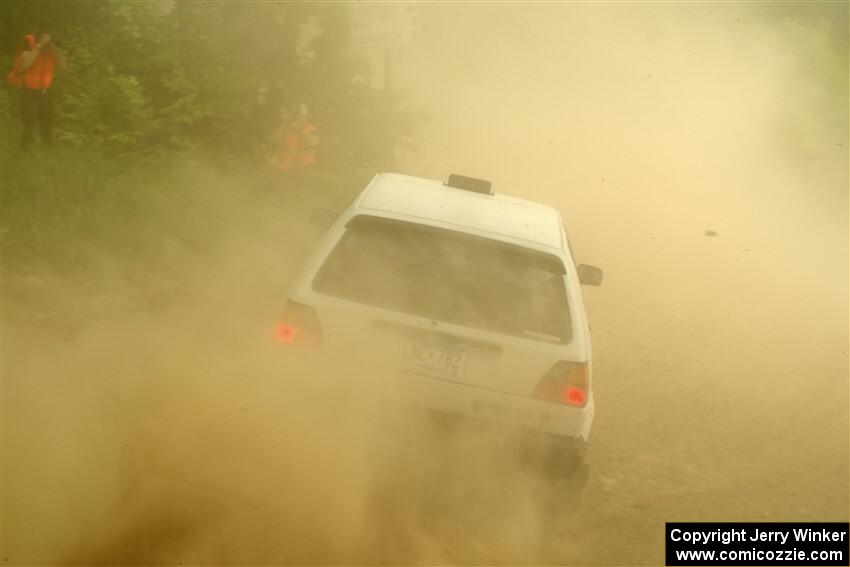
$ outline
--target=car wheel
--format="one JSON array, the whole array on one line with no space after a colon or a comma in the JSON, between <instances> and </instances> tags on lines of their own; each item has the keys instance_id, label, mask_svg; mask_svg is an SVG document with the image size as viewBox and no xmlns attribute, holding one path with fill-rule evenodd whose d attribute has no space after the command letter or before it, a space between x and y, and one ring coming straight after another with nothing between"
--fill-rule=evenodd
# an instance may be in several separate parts
<instances>
[{"instance_id":1,"label":"car wheel","mask_svg":"<svg viewBox=\"0 0 850 567\"><path fill-rule=\"evenodd\" d=\"M546 510L547 528L557 535L574 534L582 529L586 486L589 480L590 468L586 463L580 463L569 476L558 478L553 481L550 488Z\"/></svg>"}]
</instances>

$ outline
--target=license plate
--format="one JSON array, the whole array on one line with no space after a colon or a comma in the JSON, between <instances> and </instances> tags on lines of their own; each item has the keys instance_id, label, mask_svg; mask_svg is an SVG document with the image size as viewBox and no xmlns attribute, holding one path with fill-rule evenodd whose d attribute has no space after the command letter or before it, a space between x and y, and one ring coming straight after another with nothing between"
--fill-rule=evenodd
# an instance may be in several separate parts
<instances>
[{"instance_id":1,"label":"license plate","mask_svg":"<svg viewBox=\"0 0 850 567\"><path fill-rule=\"evenodd\" d=\"M409 340L404 343L402 354L402 362L409 367L428 370L457 378L462 376L466 357L466 349L461 346L444 346L430 344L418 341Z\"/></svg>"}]
</instances>

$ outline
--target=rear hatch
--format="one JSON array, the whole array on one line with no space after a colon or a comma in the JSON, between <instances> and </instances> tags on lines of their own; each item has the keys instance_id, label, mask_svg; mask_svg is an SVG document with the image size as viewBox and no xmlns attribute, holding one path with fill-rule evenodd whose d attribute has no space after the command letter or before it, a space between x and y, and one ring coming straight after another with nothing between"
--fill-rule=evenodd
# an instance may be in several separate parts
<instances>
[{"instance_id":1,"label":"rear hatch","mask_svg":"<svg viewBox=\"0 0 850 567\"><path fill-rule=\"evenodd\" d=\"M580 344L573 340L573 327L565 288L564 263L557 256L509 243L442 228L361 214L347 223L346 230L299 299L314 307L321 322L324 348L359 361L364 357L382 366L493 391L526 397L531 396L538 380L560 360L584 360Z\"/></svg>"}]
</instances>

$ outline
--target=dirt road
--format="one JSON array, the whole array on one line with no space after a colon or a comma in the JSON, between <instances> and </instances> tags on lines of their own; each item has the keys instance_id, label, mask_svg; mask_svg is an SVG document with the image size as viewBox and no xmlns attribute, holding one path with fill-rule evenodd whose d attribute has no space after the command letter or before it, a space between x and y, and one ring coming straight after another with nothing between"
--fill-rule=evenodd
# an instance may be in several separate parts
<instances>
[{"instance_id":1,"label":"dirt road","mask_svg":"<svg viewBox=\"0 0 850 567\"><path fill-rule=\"evenodd\" d=\"M846 520L848 500L847 356L846 295L840 295L842 280L791 269L813 259L774 263L769 252L724 231L711 238L696 228L667 241L661 232L605 254L606 280L602 288L586 290L595 339L597 414L589 457L592 468L585 533L579 538L545 536L533 481L492 463L480 444L458 440L439 447L417 436L415 425L404 418L388 428L368 396L371 377L358 376L356 386L338 379L352 370L332 365L317 374L278 360L267 332L291 264L269 269L269 249L222 266L195 295L152 304L117 287L74 288L72 282L7 277L4 293L3 350L3 563L101 562L312 563L349 562L661 564L664 521Z\"/></svg>"}]
</instances>

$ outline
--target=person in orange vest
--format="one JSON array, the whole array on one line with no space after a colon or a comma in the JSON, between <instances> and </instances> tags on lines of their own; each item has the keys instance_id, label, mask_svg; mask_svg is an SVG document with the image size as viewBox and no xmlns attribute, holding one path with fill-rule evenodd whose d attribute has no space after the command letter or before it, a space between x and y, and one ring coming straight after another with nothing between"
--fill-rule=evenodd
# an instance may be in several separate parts
<instances>
[{"instance_id":1,"label":"person in orange vest","mask_svg":"<svg viewBox=\"0 0 850 567\"><path fill-rule=\"evenodd\" d=\"M287 172L313 166L318 162L317 151L319 143L318 128L307 120L308 111L306 105L301 104L293 120L289 121L284 107L282 111L283 124L278 132L278 148L272 155L270 159L281 171Z\"/></svg>"},{"instance_id":2,"label":"person in orange vest","mask_svg":"<svg viewBox=\"0 0 850 567\"><path fill-rule=\"evenodd\" d=\"M13 66L7 78L7 83L21 88L21 96L23 127L22 145L25 151L30 147L34 130L39 129L43 142L47 145L52 144L54 119L53 84L55 69L65 67L65 59L63 53L55 46L47 29L43 26L38 26L36 33L28 34L23 37L17 52Z\"/></svg>"}]
</instances>

